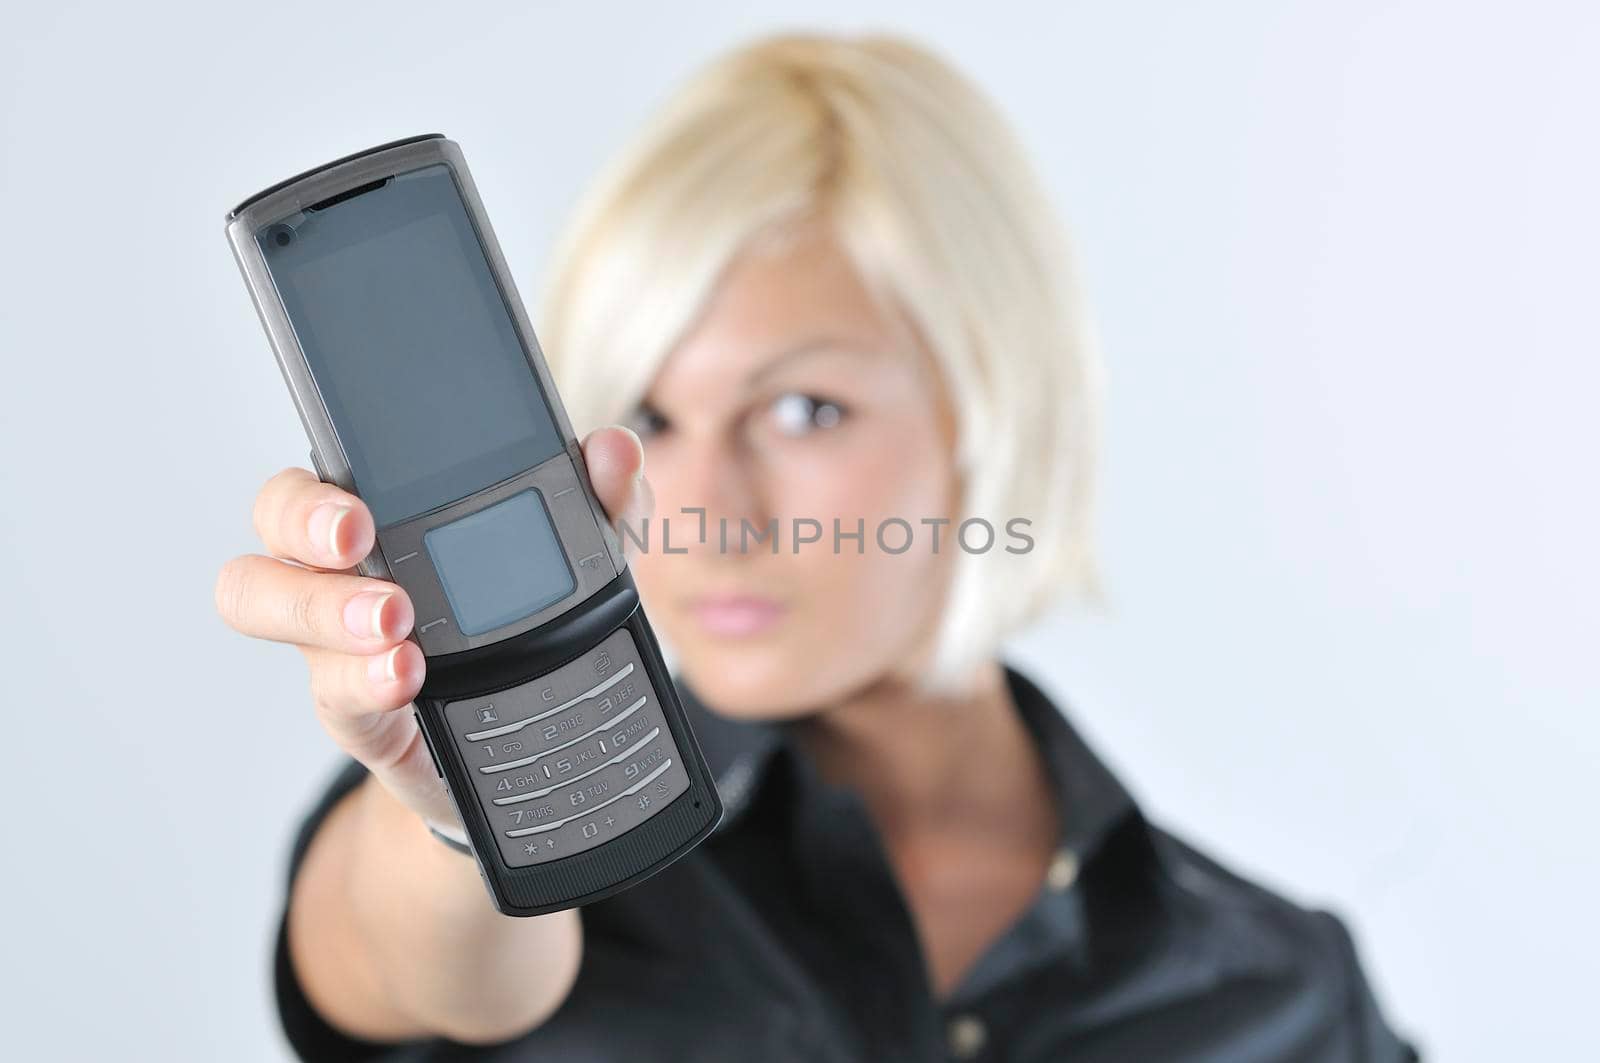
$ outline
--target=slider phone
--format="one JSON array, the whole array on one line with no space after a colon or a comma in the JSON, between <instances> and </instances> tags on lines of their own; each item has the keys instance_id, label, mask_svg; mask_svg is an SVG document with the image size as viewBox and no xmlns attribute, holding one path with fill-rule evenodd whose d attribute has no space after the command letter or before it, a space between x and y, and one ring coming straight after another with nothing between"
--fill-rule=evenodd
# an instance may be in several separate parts
<instances>
[{"instance_id":1,"label":"slider phone","mask_svg":"<svg viewBox=\"0 0 1600 1063\"><path fill-rule=\"evenodd\" d=\"M580 449L457 144L437 134L382 145L298 175L251 197L228 214L227 235L309 437L318 475L363 498L377 525L376 544L359 571L403 586L416 607L413 637L427 657L427 679L415 702L417 720L458 811L494 904L508 915L534 915L588 903L639 882L685 853L713 830L723 809L623 560L620 544L592 490Z\"/></svg>"}]
</instances>

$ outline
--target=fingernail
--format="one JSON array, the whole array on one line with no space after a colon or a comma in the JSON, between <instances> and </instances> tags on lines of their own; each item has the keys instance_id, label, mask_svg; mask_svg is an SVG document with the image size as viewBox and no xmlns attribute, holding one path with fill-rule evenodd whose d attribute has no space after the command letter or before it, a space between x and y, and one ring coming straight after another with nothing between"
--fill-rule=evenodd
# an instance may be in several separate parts
<instances>
[{"instance_id":1,"label":"fingernail","mask_svg":"<svg viewBox=\"0 0 1600 1063\"><path fill-rule=\"evenodd\" d=\"M349 632L359 638L384 638L384 608L393 596L393 592L363 592L352 597L343 609L343 622Z\"/></svg>"},{"instance_id":2,"label":"fingernail","mask_svg":"<svg viewBox=\"0 0 1600 1063\"><path fill-rule=\"evenodd\" d=\"M325 550L328 557L337 559L342 556L339 537L342 524L351 511L351 506L337 503L324 503L314 509L309 521L308 531L311 542L320 548Z\"/></svg>"},{"instance_id":3,"label":"fingernail","mask_svg":"<svg viewBox=\"0 0 1600 1063\"><path fill-rule=\"evenodd\" d=\"M404 644L393 647L383 654L369 660L369 678L373 683L397 681L397 657Z\"/></svg>"}]
</instances>

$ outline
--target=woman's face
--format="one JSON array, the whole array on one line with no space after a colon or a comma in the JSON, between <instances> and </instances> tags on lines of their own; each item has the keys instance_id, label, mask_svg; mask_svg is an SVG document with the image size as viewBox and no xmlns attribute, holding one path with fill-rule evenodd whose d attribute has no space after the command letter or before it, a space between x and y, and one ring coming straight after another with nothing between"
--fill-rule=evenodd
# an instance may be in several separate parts
<instances>
[{"instance_id":1,"label":"woman's face","mask_svg":"<svg viewBox=\"0 0 1600 1063\"><path fill-rule=\"evenodd\" d=\"M664 362L636 417L656 502L646 549L631 561L652 618L677 651L684 677L706 704L729 715L777 718L821 708L875 681L911 671L932 643L953 552L945 526L935 553L929 520L952 519L957 496L953 420L930 355L901 317L875 304L837 244L818 227L807 227L780 246L749 251L730 267L701 317ZM912 546L902 554L888 553L876 541L881 520L899 517L911 526ZM907 532L892 524L883 533L889 549L901 549ZM843 533L865 532L861 539L833 537L836 518ZM777 522L775 554L769 526Z\"/></svg>"}]
</instances>

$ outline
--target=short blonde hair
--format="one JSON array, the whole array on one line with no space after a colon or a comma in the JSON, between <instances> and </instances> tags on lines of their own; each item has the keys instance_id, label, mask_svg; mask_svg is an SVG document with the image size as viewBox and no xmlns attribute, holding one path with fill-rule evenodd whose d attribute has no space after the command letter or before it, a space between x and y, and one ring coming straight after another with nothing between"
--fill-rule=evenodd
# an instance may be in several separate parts
<instances>
[{"instance_id":1,"label":"short blonde hair","mask_svg":"<svg viewBox=\"0 0 1600 1063\"><path fill-rule=\"evenodd\" d=\"M933 686L950 688L1065 591L1095 592L1092 521L1100 382L1098 354L1063 231L1016 137L982 93L941 58L896 37L787 34L755 41L714 61L686 83L590 188L553 255L537 312L539 335L574 424L581 431L624 418L644 394L662 361L697 318L727 265L755 238L804 215L825 218L867 285L904 311L936 358L956 415L961 518L983 517L1000 529L1014 516L1030 519L1034 546L1027 554L958 551L934 656Z\"/></svg>"}]
</instances>

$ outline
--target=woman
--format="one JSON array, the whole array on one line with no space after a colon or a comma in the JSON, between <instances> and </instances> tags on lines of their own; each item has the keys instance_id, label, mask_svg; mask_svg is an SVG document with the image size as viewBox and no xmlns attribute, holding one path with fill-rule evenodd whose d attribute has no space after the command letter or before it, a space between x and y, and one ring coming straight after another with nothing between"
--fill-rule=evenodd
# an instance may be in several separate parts
<instances>
[{"instance_id":1,"label":"woman","mask_svg":"<svg viewBox=\"0 0 1600 1063\"><path fill-rule=\"evenodd\" d=\"M684 89L594 188L558 255L540 329L574 424L633 423L590 433L584 447L597 493L635 545L632 563L651 618L676 656L688 709L728 809L705 844L641 886L581 910L517 921L492 910L471 862L429 834L453 817L407 707L424 678L405 593L347 571L374 541L363 504L301 469L280 473L262 489L255 518L270 557L235 559L219 579L218 607L239 630L303 647L321 720L352 760L301 832L278 957L278 996L291 1042L306 1059L814 1060L1053 1059L1399 1060L1411 1055L1381 1021L1343 927L1242 881L1150 825L1038 688L999 660L999 642L1064 592L1089 589L1097 362L1059 233L1013 138L979 94L932 55L894 39L791 36L761 42L720 60Z\"/></svg>"}]
</instances>

